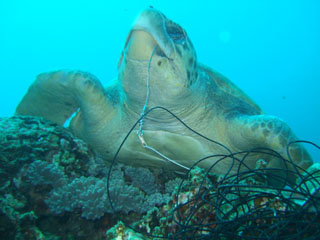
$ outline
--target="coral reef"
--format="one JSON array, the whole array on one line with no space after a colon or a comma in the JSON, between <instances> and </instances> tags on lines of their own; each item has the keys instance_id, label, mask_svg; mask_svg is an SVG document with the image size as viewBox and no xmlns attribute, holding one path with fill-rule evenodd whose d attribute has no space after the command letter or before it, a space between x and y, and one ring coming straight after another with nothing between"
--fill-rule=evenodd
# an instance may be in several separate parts
<instances>
[{"instance_id":1,"label":"coral reef","mask_svg":"<svg viewBox=\"0 0 320 240\"><path fill-rule=\"evenodd\" d=\"M131 228L132 226L138 234L143 234L143 238L138 239L256 239L297 239L318 239L320 235L320 222L319 211L320 195L316 194L320 187L319 180L320 164L314 164L309 171L304 173L306 181L302 184L303 177L297 180L297 185L293 188L278 189L274 187L266 185L267 179L261 178L263 170L257 163L257 168L251 171L241 175L225 177L218 177L196 167L190 171L188 178L181 182L180 187L175 189L171 200L165 205L153 208L139 220L130 226L120 222L111 230L107 231L107 236L114 237L111 239L130 239L135 236ZM255 171L260 174L251 174Z\"/></svg>"},{"instance_id":2,"label":"coral reef","mask_svg":"<svg viewBox=\"0 0 320 240\"><path fill-rule=\"evenodd\" d=\"M126 226L123 222L119 221L115 226L111 228L106 231L106 239L126 240L145 240L148 238L143 235L136 232Z\"/></svg>"},{"instance_id":3,"label":"coral reef","mask_svg":"<svg viewBox=\"0 0 320 240\"><path fill-rule=\"evenodd\" d=\"M89 230L89 226L95 229L93 221L88 225L85 221L99 220L99 234L95 234L99 240L107 227L116 222L117 216L111 208L107 193L107 176L109 169L106 163L96 156L84 142L76 138L66 129L51 123L41 118L24 116L17 116L10 118L0 118L0 149L1 175L0 179L1 187L0 211L2 220L7 226L0 231L0 237L7 238L9 233L13 236L22 235L21 228L26 232L35 232L48 238L65 236L64 228L59 222L63 220L77 226L72 235L79 238L93 234L93 230ZM145 168L135 168L118 164L112 170L109 190L114 209L118 214L129 215L136 215L136 220L149 210L156 206L160 206L168 201L170 194L165 191L166 187L157 179L157 175ZM21 225L28 222L28 231ZM59 232L51 226L60 226ZM18 219L29 219L28 221L23 221ZM42 232L48 233L46 236Z\"/></svg>"},{"instance_id":4,"label":"coral reef","mask_svg":"<svg viewBox=\"0 0 320 240\"><path fill-rule=\"evenodd\" d=\"M89 159L94 158L94 153L89 149L85 143L78 139L76 139L65 129L40 118L25 116L17 116L9 118L0 118L0 192L1 196L0 205L0 220L1 224L0 239L59 239L52 233L43 234L39 224L47 213L47 208L44 203L44 198L51 189L65 184L67 177L86 175Z\"/></svg>"},{"instance_id":5,"label":"coral reef","mask_svg":"<svg viewBox=\"0 0 320 240\"><path fill-rule=\"evenodd\" d=\"M158 170L116 164L112 166L109 184L110 200L108 196L108 174L111 167L96 155L84 142L76 138L66 129L39 118L18 116L10 118L0 118L0 224L0 239L90 239L94 240L119 239L241 239L269 238L303 239L320 235L320 197L318 192L320 184L320 164L315 164L306 171L296 171L296 184L289 184L282 188L270 186L268 178L273 177L262 158L257 164L256 168L230 175L218 176L196 167L183 176Z\"/></svg>"},{"instance_id":6,"label":"coral reef","mask_svg":"<svg viewBox=\"0 0 320 240\"><path fill-rule=\"evenodd\" d=\"M27 169L25 172L21 173L26 179L29 182L33 185L51 185L54 187L58 187L63 185L66 184L67 179L66 178L62 171L54 164L39 160L35 160L35 161L28 165L27 164Z\"/></svg>"}]
</instances>

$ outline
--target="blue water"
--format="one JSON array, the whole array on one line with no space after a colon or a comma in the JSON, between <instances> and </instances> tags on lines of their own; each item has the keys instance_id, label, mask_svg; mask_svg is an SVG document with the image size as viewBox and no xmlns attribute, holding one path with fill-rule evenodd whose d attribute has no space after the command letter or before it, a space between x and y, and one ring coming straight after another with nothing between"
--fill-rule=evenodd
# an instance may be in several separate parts
<instances>
[{"instance_id":1,"label":"blue water","mask_svg":"<svg viewBox=\"0 0 320 240\"><path fill-rule=\"evenodd\" d=\"M266 113L278 116L288 122L299 137L320 144L320 102L319 98L320 80L320 2L316 0L300 1L244 0L206 1L202 0L192 1L155 0L151 1L110 1L94 0L88 1L44 0L1 0L0 5L0 116L10 116L21 98L38 73L59 69L80 69L93 73L105 84L110 80L117 77L117 63L127 35L132 23L141 10L151 5L162 11L170 18L185 28L197 51L199 60L227 76L257 102ZM320 159L320 155L311 149L314 157Z\"/></svg>"}]
</instances>

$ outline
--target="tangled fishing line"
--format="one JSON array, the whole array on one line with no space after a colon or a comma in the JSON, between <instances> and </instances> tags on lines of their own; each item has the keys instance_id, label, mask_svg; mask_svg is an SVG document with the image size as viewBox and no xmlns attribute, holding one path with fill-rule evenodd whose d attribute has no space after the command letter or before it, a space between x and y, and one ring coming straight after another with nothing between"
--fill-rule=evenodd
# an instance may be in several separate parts
<instances>
[{"instance_id":1,"label":"tangled fishing line","mask_svg":"<svg viewBox=\"0 0 320 240\"><path fill-rule=\"evenodd\" d=\"M165 228L165 235L158 236L133 227L126 223L118 214L118 218L129 228L153 239L276 239L320 239L320 167L308 172L294 163L290 156L289 149L292 144L301 143L310 144L319 149L320 147L313 143L305 141L297 141L289 143L287 147L288 159L283 158L279 153L267 148L259 148L248 151L234 153L224 145L197 132L185 124L182 120L169 110L161 106L153 107L147 110L150 87L149 83L150 77L150 65L157 46L153 50L148 63L146 98L140 117L132 127L120 145L115 155L108 173L107 184L108 199L114 213L115 209L110 197L109 186L111 172L120 151L131 133L138 126L137 135L144 148L153 152L165 160L187 170L184 178L181 182L178 190L174 193L170 211L161 219L166 219L166 224L160 227ZM170 115L191 132L204 139L223 148L229 154L218 154L207 156L199 160L190 168L182 165L169 158L147 144L143 137L143 130L144 118L154 110L161 110ZM262 159L258 160L255 168L251 168L246 164L246 160L250 155L259 153L274 158L284 167L280 169L267 167L267 163ZM228 160L230 167L222 177L212 174L220 163ZM210 168L205 171L196 167L201 161L214 160Z\"/></svg>"},{"instance_id":2,"label":"tangled fishing line","mask_svg":"<svg viewBox=\"0 0 320 240\"><path fill-rule=\"evenodd\" d=\"M146 117L149 113L155 110L162 110L171 115L192 132L215 144L219 145L228 150L229 154L211 155L199 160L188 170L175 195L174 206L171 212L167 217L170 224L168 228L167 235L163 237L150 235L132 227L128 223L126 226L149 237L159 239L163 238L168 239L320 239L320 168L307 172L293 162L289 154L290 145L296 143L306 143L320 149L316 144L306 141L298 141L290 143L287 147L288 160L273 150L265 148L255 149L245 152L232 153L227 147L198 133L189 127L174 114L164 107L158 106L150 109L143 114L130 130L117 150L108 175L108 196L111 206L114 212L114 206L110 197L109 188L110 172L122 147L131 133L139 123L141 119ZM245 159L249 156L257 153L261 153L269 155L283 162L284 169L274 169L266 167L266 162L262 159L257 162L257 166L253 169L246 165ZM227 159L232 159L232 164L224 176L217 177L211 173L218 164ZM214 164L206 171L201 174L194 174L198 164L203 161L215 158ZM289 180L289 175L294 177L296 181ZM235 173L230 170L235 166L237 170ZM275 180L278 184L272 184ZM126 222L119 216L121 221Z\"/></svg>"}]
</instances>

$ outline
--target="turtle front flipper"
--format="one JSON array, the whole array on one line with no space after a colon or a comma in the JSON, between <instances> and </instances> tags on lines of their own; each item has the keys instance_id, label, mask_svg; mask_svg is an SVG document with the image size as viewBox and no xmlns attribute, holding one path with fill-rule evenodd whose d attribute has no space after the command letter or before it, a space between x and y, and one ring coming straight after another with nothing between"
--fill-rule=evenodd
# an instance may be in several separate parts
<instances>
[{"instance_id":1,"label":"turtle front flipper","mask_svg":"<svg viewBox=\"0 0 320 240\"><path fill-rule=\"evenodd\" d=\"M229 129L228 130L228 134L231 140L231 144L238 147L239 150L245 151L257 148L268 148L277 152L285 159L289 159L287 153L287 145L291 142L298 140L296 136L287 124L277 117L265 115L254 115L250 116L246 115L242 115L233 119ZM294 143L289 146L289 154L294 164L306 170L312 163L311 157L304 147L298 143ZM268 161L267 167L272 168L283 169L290 168L292 171L292 164L285 162L279 158L257 153L257 158L262 158ZM254 166L255 162L248 165Z\"/></svg>"},{"instance_id":2,"label":"turtle front flipper","mask_svg":"<svg viewBox=\"0 0 320 240\"><path fill-rule=\"evenodd\" d=\"M36 80L30 87L28 91L19 104L16 110L16 114L21 115L30 115L43 117L58 124L63 125L68 118L74 113L80 109L81 112L87 124L97 122L107 114L112 109L111 105L108 101L105 90L97 78L89 73L78 71L56 71L38 75Z\"/></svg>"}]
</instances>

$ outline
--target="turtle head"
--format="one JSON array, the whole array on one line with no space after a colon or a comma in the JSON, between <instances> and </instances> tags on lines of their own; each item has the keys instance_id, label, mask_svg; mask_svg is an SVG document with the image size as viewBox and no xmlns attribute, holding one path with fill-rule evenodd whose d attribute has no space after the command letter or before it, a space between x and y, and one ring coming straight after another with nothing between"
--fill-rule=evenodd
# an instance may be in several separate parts
<instances>
[{"instance_id":1,"label":"turtle head","mask_svg":"<svg viewBox=\"0 0 320 240\"><path fill-rule=\"evenodd\" d=\"M188 91L188 89L198 78L196 53L190 40L187 35L185 30L177 24L165 17L165 15L154 9L147 9L142 12L136 20L127 38L119 63L119 79L125 92L128 96L128 100L132 99L133 101L144 102L146 94L147 82L149 78L150 100L157 105L165 105L178 97L183 98Z\"/></svg>"}]
</instances>

